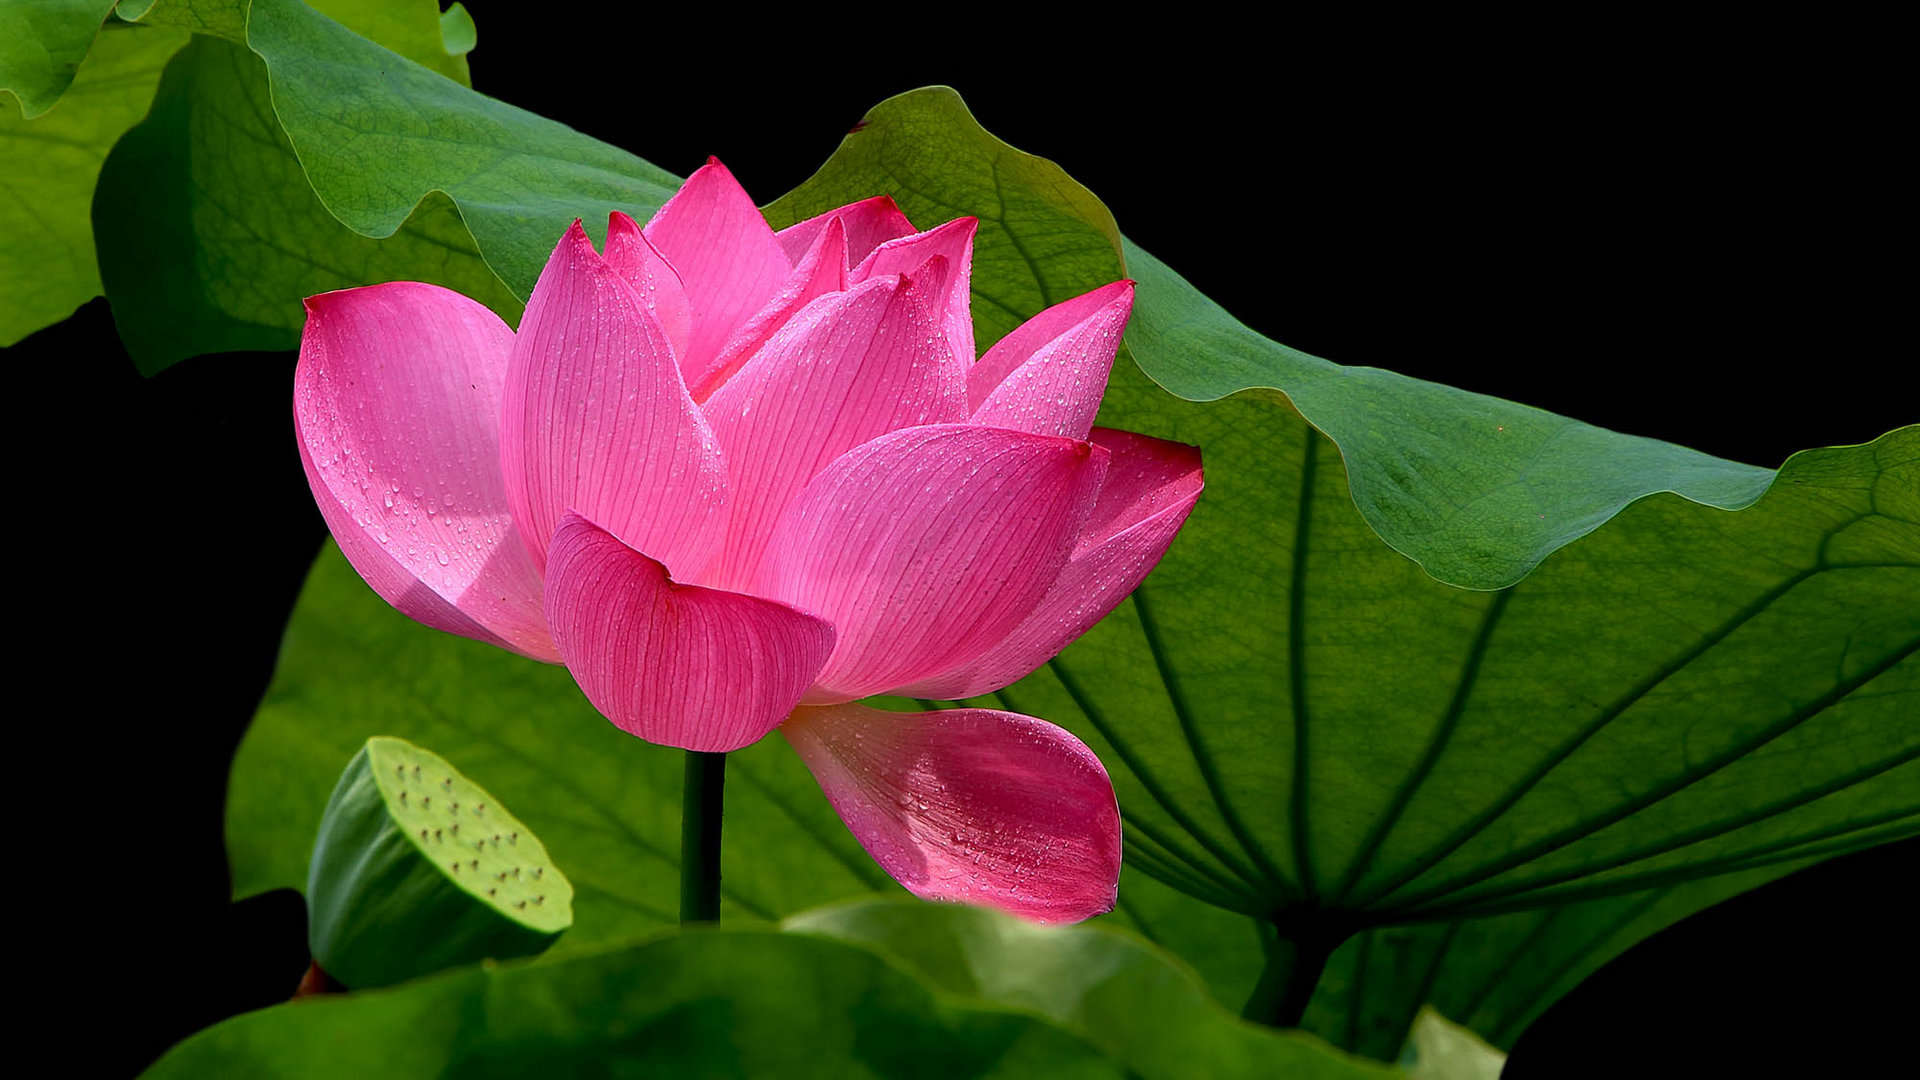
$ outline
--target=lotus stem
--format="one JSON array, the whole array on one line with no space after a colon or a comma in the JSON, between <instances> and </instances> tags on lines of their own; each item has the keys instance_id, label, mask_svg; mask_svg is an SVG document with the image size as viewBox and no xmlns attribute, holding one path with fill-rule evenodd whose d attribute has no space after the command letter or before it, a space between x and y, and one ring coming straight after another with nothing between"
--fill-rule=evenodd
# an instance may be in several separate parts
<instances>
[{"instance_id":1,"label":"lotus stem","mask_svg":"<svg viewBox=\"0 0 1920 1080\"><path fill-rule=\"evenodd\" d=\"M680 920L683 925L718 922L720 895L720 859L726 753L686 751L683 798Z\"/></svg>"},{"instance_id":2,"label":"lotus stem","mask_svg":"<svg viewBox=\"0 0 1920 1080\"><path fill-rule=\"evenodd\" d=\"M1268 944L1265 964L1258 983L1241 1012L1245 1019L1275 1027L1298 1028L1329 959L1346 935L1309 933L1296 938L1277 937Z\"/></svg>"}]
</instances>

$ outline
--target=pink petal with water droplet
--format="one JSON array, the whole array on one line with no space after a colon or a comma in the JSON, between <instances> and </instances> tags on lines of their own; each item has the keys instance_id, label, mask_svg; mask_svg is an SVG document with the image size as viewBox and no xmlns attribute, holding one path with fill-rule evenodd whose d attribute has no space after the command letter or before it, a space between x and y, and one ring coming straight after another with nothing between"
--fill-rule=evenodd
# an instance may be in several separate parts
<instances>
[{"instance_id":1,"label":"pink petal with water droplet","mask_svg":"<svg viewBox=\"0 0 1920 1080\"><path fill-rule=\"evenodd\" d=\"M942 323L954 355L969 365L974 359L974 340L970 304L970 280L973 245L978 226L978 218L963 217L918 234L887 241L877 247L858 264L849 276L850 283L885 274L906 274L913 276L929 260L937 256L946 258L948 276L937 308L943 312Z\"/></svg>"},{"instance_id":2,"label":"pink petal with water droplet","mask_svg":"<svg viewBox=\"0 0 1920 1080\"><path fill-rule=\"evenodd\" d=\"M981 424L1086 439L1098 408L1133 302L1134 282L1121 280L1044 311L991 347L969 374L969 395L974 405L973 421Z\"/></svg>"},{"instance_id":3,"label":"pink petal with water droplet","mask_svg":"<svg viewBox=\"0 0 1920 1080\"><path fill-rule=\"evenodd\" d=\"M779 231L775 236L790 259L797 265L830 221L839 221L846 230L848 266L857 265L883 242L914 234L917 230L900 210L890 196L880 195L835 209Z\"/></svg>"},{"instance_id":4,"label":"pink petal with water droplet","mask_svg":"<svg viewBox=\"0 0 1920 1080\"><path fill-rule=\"evenodd\" d=\"M1027 619L980 658L934 678L899 689L902 694L940 699L961 699L988 693L1013 683L1046 662L1113 610L1156 566L1189 515L1204 485L1198 448L1130 433L1094 428L1091 441L1112 453L1106 478L1073 557L1048 594Z\"/></svg>"},{"instance_id":5,"label":"pink petal with water droplet","mask_svg":"<svg viewBox=\"0 0 1920 1080\"><path fill-rule=\"evenodd\" d=\"M545 566L548 539L568 509L591 517L628 544L669 566L680 577L690 579L717 554L726 526L725 464L707 422L688 394L667 339L623 276L597 255L577 221L563 237L537 283L515 339L506 381L501 424L501 465L514 518L538 565Z\"/></svg>"},{"instance_id":6,"label":"pink petal with water droplet","mask_svg":"<svg viewBox=\"0 0 1920 1080\"><path fill-rule=\"evenodd\" d=\"M677 271L691 305L691 331L687 349L679 357L682 372L691 385L708 370L735 330L772 298L789 275L793 266L753 201L720 161L709 158L653 216L643 230L646 237Z\"/></svg>"},{"instance_id":7,"label":"pink petal with water droplet","mask_svg":"<svg viewBox=\"0 0 1920 1080\"><path fill-rule=\"evenodd\" d=\"M605 261L633 287L643 306L653 317L671 344L676 358L687 353L691 329L690 303L679 275L645 237L640 227L630 216L614 210L609 217Z\"/></svg>"},{"instance_id":8,"label":"pink petal with water droplet","mask_svg":"<svg viewBox=\"0 0 1920 1080\"><path fill-rule=\"evenodd\" d=\"M405 614L423 623L551 662L558 659L541 613L541 578L514 526L499 467L499 409L513 334L497 316L476 302L438 286L401 281L309 297L294 385L294 416L299 453L315 498L342 552L374 590Z\"/></svg>"},{"instance_id":9,"label":"pink petal with water droplet","mask_svg":"<svg viewBox=\"0 0 1920 1080\"><path fill-rule=\"evenodd\" d=\"M1029 615L1064 567L1091 510L1107 466L1108 452L1090 443L963 424L903 428L864 444L837 458L789 505L773 532L751 590L814 612L834 625L839 643L807 699L811 704L852 700L953 669L984 653Z\"/></svg>"},{"instance_id":10,"label":"pink petal with water droplet","mask_svg":"<svg viewBox=\"0 0 1920 1080\"><path fill-rule=\"evenodd\" d=\"M806 253L782 287L761 310L736 330L708 368L689 383L696 401L704 403L729 379L800 309L819 296L846 289L847 280L845 231L837 221L832 221L819 235L814 246Z\"/></svg>"},{"instance_id":11,"label":"pink petal with water droplet","mask_svg":"<svg viewBox=\"0 0 1920 1080\"><path fill-rule=\"evenodd\" d=\"M965 372L948 351L921 284L890 276L865 282L814 302L780 330L704 407L728 461L732 511L725 549L703 580L732 589L746 587L782 512L820 471L845 451L891 431L924 424L965 421Z\"/></svg>"},{"instance_id":12,"label":"pink petal with water droplet","mask_svg":"<svg viewBox=\"0 0 1920 1080\"><path fill-rule=\"evenodd\" d=\"M561 657L592 704L617 727L649 742L705 752L725 752L748 746L779 725L793 708L833 648L834 630L824 621L780 603L738 593L673 582L664 567L579 515L568 514L555 532L550 553L545 609Z\"/></svg>"},{"instance_id":13,"label":"pink petal with water droplet","mask_svg":"<svg viewBox=\"0 0 1920 1080\"><path fill-rule=\"evenodd\" d=\"M918 897L988 906L1047 922L1073 922L1110 911L1115 904L1121 859L1121 823L1112 784L1097 757L1071 734L1040 719L996 710L968 709L902 714L845 704L799 708L781 729L855 837L883 869Z\"/></svg>"}]
</instances>

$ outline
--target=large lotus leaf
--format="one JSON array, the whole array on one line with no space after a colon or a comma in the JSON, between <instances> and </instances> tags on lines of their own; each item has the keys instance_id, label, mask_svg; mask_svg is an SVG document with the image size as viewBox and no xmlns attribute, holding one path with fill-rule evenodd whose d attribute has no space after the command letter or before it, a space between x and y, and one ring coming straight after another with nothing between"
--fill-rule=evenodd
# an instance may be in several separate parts
<instances>
[{"instance_id":1,"label":"large lotus leaf","mask_svg":"<svg viewBox=\"0 0 1920 1080\"><path fill-rule=\"evenodd\" d=\"M424 200L400 228L381 240L362 235L342 224L316 197L275 113L262 61L237 43L201 34L168 67L151 114L116 145L102 173L93 210L102 274L123 339L141 370L151 373L187 356L220 351L291 348L297 341L304 296L333 289L393 279L429 280L465 292L513 317L520 304L480 258L456 208L441 194ZM448 57L440 43L437 10L432 4L379 5L368 0L340 0L328 7L426 60L458 61L457 75L465 77L464 57ZM160 6L146 21L193 13L212 19L207 9ZM464 95L473 93L447 77L422 70L420 76ZM354 37L367 51L391 57L369 42Z\"/></svg>"},{"instance_id":2,"label":"large lotus leaf","mask_svg":"<svg viewBox=\"0 0 1920 1080\"><path fill-rule=\"evenodd\" d=\"M116 0L17 0L0 7L0 91L11 91L23 116L30 119L48 112L69 88ZM0 101L0 110L11 117L13 109Z\"/></svg>"},{"instance_id":3,"label":"large lotus leaf","mask_svg":"<svg viewBox=\"0 0 1920 1080\"><path fill-rule=\"evenodd\" d=\"M173 1049L145 1075L151 1077L592 1076L956 1077L1116 1077L1128 1075L1121 1064L1076 1034L1042 1017L941 993L865 948L817 936L762 930L710 930L546 962L474 966L385 990L299 1001L241 1015L197 1034ZM1341 1077L1370 1075L1327 1056L1346 1070L1309 1074Z\"/></svg>"},{"instance_id":4,"label":"large lotus leaf","mask_svg":"<svg viewBox=\"0 0 1920 1080\"><path fill-rule=\"evenodd\" d=\"M1078 1030L1145 1077L1392 1076L1392 1070L1343 1059L1314 1040L1243 1021L1212 1000L1200 979L1149 944L1106 927L1042 927L990 910L896 900L868 900L802 913L783 924L790 930L825 934L878 947L946 991L1036 1011Z\"/></svg>"},{"instance_id":5,"label":"large lotus leaf","mask_svg":"<svg viewBox=\"0 0 1920 1080\"><path fill-rule=\"evenodd\" d=\"M1782 481L1755 508L1732 515L1665 496L1640 502L1509 590L1477 594L1437 584L1380 544L1352 509L1337 453L1293 414L1256 394L1200 407L1117 384L1108 401L1121 424L1201 444L1209 454L1209 493L1171 554L1135 598L1042 672L997 696L1003 704L1075 726L1118 771L1143 867L1247 913L1328 912L1317 921L1393 922L1491 913L1619 892L1798 855L1809 844L1852 846L1913 830L1920 727L1913 722L1920 626L1920 429L1904 429L1867 446L1804 452L1782 469Z\"/></svg>"},{"instance_id":6,"label":"large lotus leaf","mask_svg":"<svg viewBox=\"0 0 1920 1080\"><path fill-rule=\"evenodd\" d=\"M1332 955L1302 1020L1302 1026L1359 1053L1391 1060L1408 1040L1418 1041L1419 1010L1430 1005L1502 1047L1511 1047L1532 1019L1609 960L1637 942L1695 912L1816 861L1802 859L1625 894L1484 917L1372 929L1358 933ZM1251 988L1253 975L1239 975Z\"/></svg>"},{"instance_id":7,"label":"large lotus leaf","mask_svg":"<svg viewBox=\"0 0 1920 1080\"><path fill-rule=\"evenodd\" d=\"M1140 366L1117 365L1101 421L1202 446L1210 487L1172 553L1133 599L1050 666L991 700L1065 723L1087 738L1114 772L1128 822L1130 864L1188 894L1324 948L1361 929L1564 905L1848 850L1920 830L1920 724L1915 723L1920 644L1920 429L1904 429L1867 446L1801 453L1772 482L1759 471L1398 376L1334 368L1256 338L1147 255L1129 249L1140 298L1129 340ZM872 112L811 184L769 209L779 223L873 188L891 192L913 216L981 215L982 243L1021 248L1020 230L1059 233L1034 207L1072 213L1064 173L1033 193L1006 190L1008 148L979 129L946 91L898 97ZM988 264L1028 268L1034 293L1056 300L1090 284L1078 262L1037 257ZM1383 534L1433 571L1467 584L1500 585L1539 563L1522 585L1486 593L1444 586L1380 541ZM1244 955L1253 932L1243 924L1229 945L1184 941L1176 951ZM1577 933L1548 926L1543 949ZM989 276L979 288L1018 295Z\"/></svg>"},{"instance_id":8,"label":"large lotus leaf","mask_svg":"<svg viewBox=\"0 0 1920 1080\"><path fill-rule=\"evenodd\" d=\"M204 117L228 101L210 88L193 97L199 112L149 134L154 145L116 174L131 183L139 166L191 156L172 171L173 195L162 218L118 248L126 275L108 276L108 297L137 312L120 327L135 362L149 373L199 352L291 347L300 321L300 299L320 289L407 277L462 287L512 322L567 222L580 216L597 237L611 208L649 216L679 184L674 177L624 151L469 89L463 52L473 41L465 11L443 20L430 5L395 8L369 0L338 0L312 8L296 0L161 0L143 21L187 26L232 43L250 117ZM187 329L160 320L142 287L185 255L193 259L210 300L189 297ZM255 129L245 141L205 146L202 125ZM294 204L291 225L270 226L289 212L282 202ZM170 243L155 250L156 232Z\"/></svg>"},{"instance_id":9,"label":"large lotus leaf","mask_svg":"<svg viewBox=\"0 0 1920 1080\"><path fill-rule=\"evenodd\" d=\"M146 113L168 58L186 42L186 35L176 31L121 26L101 36L56 108L30 119L0 100L0 201L0 346L12 345L29 334L68 317L80 304L102 293L89 210L101 165L117 139ZM0 42L8 42L8 31L0 25Z\"/></svg>"},{"instance_id":10,"label":"large lotus leaf","mask_svg":"<svg viewBox=\"0 0 1920 1080\"><path fill-rule=\"evenodd\" d=\"M1623 435L1526 406L1372 368L1346 367L1282 346L1250 331L1141 248L1121 241L1108 210L1056 165L1010 147L981 128L954 91L939 86L905 93L875 106L816 175L766 209L779 226L883 189L917 222L933 222L968 213L981 218L974 277L974 313L983 347L1039 309L1127 274L1141 283L1126 342L1139 366L1155 382L1180 397L1207 402L1251 388L1277 389L1345 454L1353 499L1380 536L1443 580L1478 589L1514 583L1551 552L1593 529L1633 500L1664 490L1727 509L1749 505L1767 488L1773 473L1658 441Z\"/></svg>"},{"instance_id":11,"label":"large lotus leaf","mask_svg":"<svg viewBox=\"0 0 1920 1080\"><path fill-rule=\"evenodd\" d=\"M443 14L435 0L310 0L309 7L354 33L418 65L468 87L472 84L466 55L475 46L476 30L470 14L456 1ZM118 9L119 17L149 25L174 27L246 44L252 5L250 0L139 0L131 4L123 0Z\"/></svg>"}]
</instances>

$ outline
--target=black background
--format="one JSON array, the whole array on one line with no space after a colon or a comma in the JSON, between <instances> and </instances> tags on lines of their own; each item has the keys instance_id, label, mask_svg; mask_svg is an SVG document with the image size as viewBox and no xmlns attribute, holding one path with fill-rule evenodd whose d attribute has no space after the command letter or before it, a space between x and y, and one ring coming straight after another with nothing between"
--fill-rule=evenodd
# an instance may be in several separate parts
<instances>
[{"instance_id":1,"label":"black background","mask_svg":"<svg viewBox=\"0 0 1920 1080\"><path fill-rule=\"evenodd\" d=\"M990 131L1059 162L1107 203L1127 233L1259 331L1341 363L1385 366L1769 467L1799 448L1864 441L1920 417L1895 298L1911 303L1904 172L1888 30L1867 25L1386 21L1355 28L1168 20L1084 9L1070 31L979 10L812 9L771 28L736 10L694 30L635 6L476 3L478 89L574 126L683 175L717 153L762 202L803 181L866 109L886 95L935 81L957 86ZM82 1073L126 1074L205 1023L285 997L305 966L300 899L288 892L229 906L220 828L226 765L270 672L285 614L323 532L292 448L288 355L202 357L144 381L119 351L105 303L8 351L25 438L13 465L36 494L14 522L25 591L15 678L44 686L41 663L71 664L62 691L15 714L17 761L65 807L22 854L64 871L29 911L30 946L50 950L46 1007L89 1022ZM1690 919L1634 948L1546 1012L1514 1049L1508 1077L1846 1070L1904 1049L1893 1016L1912 1012L1912 893L1903 884L1920 852L1911 842L1827 863Z\"/></svg>"}]
</instances>

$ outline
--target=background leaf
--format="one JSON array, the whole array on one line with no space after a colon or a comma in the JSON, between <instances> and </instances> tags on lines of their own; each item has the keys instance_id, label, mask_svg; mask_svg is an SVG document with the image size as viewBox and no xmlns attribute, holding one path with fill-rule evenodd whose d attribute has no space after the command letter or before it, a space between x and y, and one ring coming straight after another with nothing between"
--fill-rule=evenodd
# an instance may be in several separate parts
<instances>
[{"instance_id":1,"label":"background leaf","mask_svg":"<svg viewBox=\"0 0 1920 1080\"><path fill-rule=\"evenodd\" d=\"M332 0L312 8L293 0L181 4L162 1L142 21L200 29L202 36L173 64L154 113L114 150L96 205L102 271L123 339L141 371L151 374L199 353L293 347L302 317L300 299L316 292L395 279L426 280L463 291L514 322L559 229L578 215L597 236L613 207L644 215L661 204L678 181L636 157L469 90L465 55L451 50L472 45L471 19L452 18L450 42L435 4Z\"/></svg>"},{"instance_id":2,"label":"background leaf","mask_svg":"<svg viewBox=\"0 0 1920 1080\"><path fill-rule=\"evenodd\" d=\"M0 156L8 164L0 174L0 261L0 346L10 346L32 332L62 320L102 290L89 211L101 165L115 141L147 112L167 59L187 41L185 33L123 26L101 36L56 107L30 120L0 100ZM0 49L25 47L0 24ZM27 9L9 6L5 18Z\"/></svg>"},{"instance_id":3,"label":"background leaf","mask_svg":"<svg viewBox=\"0 0 1920 1080\"><path fill-rule=\"evenodd\" d=\"M1344 367L1277 344L1251 331L1138 246L1123 243L1106 208L1055 164L1014 149L981 128L954 90L934 86L896 96L875 107L814 177L765 209L778 227L884 189L918 223L973 213L983 221L975 247L974 312L982 349L1038 309L1128 274L1141 283L1125 341L1137 364L1153 381L1180 397L1205 402L1252 388L1277 389L1341 450L1352 478L1352 497L1380 537L1442 580L1472 588L1498 588L1517 581L1554 550L1590 531L1636 499L1665 490L1729 510L1749 505L1765 490L1773 474L1662 442L1616 433L1529 407L1373 368ZM1176 189L1171 198L1197 198L1189 189ZM1197 204L1195 221L1212 221Z\"/></svg>"},{"instance_id":4,"label":"background leaf","mask_svg":"<svg viewBox=\"0 0 1920 1080\"><path fill-rule=\"evenodd\" d=\"M788 930L823 934L874 946L945 991L1037 1011L1080 1032L1144 1077L1392 1076L1393 1070L1346 1059L1314 1040L1239 1020L1211 998L1199 978L1150 945L1106 927L1042 927L984 909L893 900L869 900L805 912L786 921Z\"/></svg>"},{"instance_id":5,"label":"background leaf","mask_svg":"<svg viewBox=\"0 0 1920 1080\"><path fill-rule=\"evenodd\" d=\"M458 0L454 0L442 14L439 21L443 47L449 55L463 56L477 45L477 29L471 16Z\"/></svg>"},{"instance_id":6,"label":"background leaf","mask_svg":"<svg viewBox=\"0 0 1920 1080\"><path fill-rule=\"evenodd\" d=\"M94 210L102 273L123 339L140 369L150 375L181 359L202 353L294 347L303 315L301 299L314 293L386 280L426 280L457 289L515 318L520 304L482 261L459 214L444 196L430 196L388 237L376 240L351 231L320 203L288 142L269 92L264 64L234 39L243 36L245 4L160 4L143 18L151 23L211 26L170 64L151 115L116 146L103 171ZM336 0L321 6L409 57L434 65L421 78L467 95L465 59L445 52L435 4ZM371 62L405 63L368 41L349 34ZM332 26L324 17L302 6L307 18Z\"/></svg>"},{"instance_id":7,"label":"background leaf","mask_svg":"<svg viewBox=\"0 0 1920 1080\"><path fill-rule=\"evenodd\" d=\"M373 240L353 232L332 216L314 195L273 114L262 63L247 50L222 38L200 35L169 64L150 115L117 144L103 169L93 209L102 276L123 339L141 371L152 374L185 357L215 352L293 348L304 316L301 300L315 293L386 280L428 280L460 291L515 316L519 304L480 259L458 213L442 196L429 199L388 239Z\"/></svg>"},{"instance_id":8,"label":"background leaf","mask_svg":"<svg viewBox=\"0 0 1920 1080\"><path fill-rule=\"evenodd\" d=\"M1598 527L1636 500L1664 491L1728 511L1749 506L1773 483L1774 471L1731 462L1666 442L1614 432L1528 406L1371 367L1345 367L1288 348L1251 331L1136 244L1125 246L1128 272L1142 283L1126 343L1143 370L1158 384L1188 400L1212 400L1251 388L1274 388L1338 449L1348 472L1350 497L1378 536L1443 582L1488 590L1514 584L1555 551Z\"/></svg>"},{"instance_id":9,"label":"background leaf","mask_svg":"<svg viewBox=\"0 0 1920 1080\"><path fill-rule=\"evenodd\" d=\"M51 109L73 81L107 15L113 10L116 0L34 0L0 6L0 91L11 91L25 119L35 118Z\"/></svg>"},{"instance_id":10,"label":"background leaf","mask_svg":"<svg viewBox=\"0 0 1920 1080\"><path fill-rule=\"evenodd\" d=\"M624 151L581 135L565 126L465 89L414 64L386 62L361 37L293 0L256 0L248 27L248 45L268 64L275 110L321 201L349 227L366 236L384 237L399 229L429 192L442 191L454 201L491 268L518 297L528 296L560 230L576 216L599 238L609 210L622 209L644 220L679 186L677 178Z\"/></svg>"},{"instance_id":11,"label":"background leaf","mask_svg":"<svg viewBox=\"0 0 1920 1080\"><path fill-rule=\"evenodd\" d=\"M1620 895L1479 918L1378 928L1360 932L1333 953L1301 1025L1359 1053L1390 1060L1408 1040L1422 1008L1430 1005L1501 1046L1512 1046L1529 1023L1580 982L1625 949L1693 913L1817 861L1810 858ZM1254 975L1241 976L1250 987Z\"/></svg>"},{"instance_id":12,"label":"background leaf","mask_svg":"<svg viewBox=\"0 0 1920 1080\"><path fill-rule=\"evenodd\" d=\"M692 932L566 960L468 968L385 990L299 1001L239 1016L191 1037L157 1063L147 1076L522 1076L526 1075L882 1077L1119 1077L1125 1071L1079 1037L1044 1019L937 993L868 950L816 936L747 930Z\"/></svg>"},{"instance_id":13,"label":"background leaf","mask_svg":"<svg viewBox=\"0 0 1920 1080\"><path fill-rule=\"evenodd\" d=\"M1210 488L1170 555L1133 600L1039 674L984 702L1051 718L1083 735L1114 771L1129 829L1129 863L1187 895L1252 917L1253 926L1198 922L1178 901L1137 887L1122 911L1201 966L1229 1000L1253 989L1247 944L1261 931L1283 969L1293 940L1330 945L1359 929L1572 904L1857 848L1920 831L1913 701L1920 667L1920 429L1904 429L1869 446L1802 453L1752 508L1731 514L1668 495L1625 498L1670 486L1737 505L1767 489L1765 473L1427 383L1333 367L1255 338L1135 249L1128 268L1142 283L1129 343L1141 367L1117 365L1100 421L1202 446ZM994 191L991 205L942 177L1010 154L936 89L896 97L872 112L817 179L769 209L779 224L839 201L852 189L889 191L913 217L982 214L982 250L1051 223L995 217L999 204L1070 206ZM1104 278L1086 257L988 262L977 288L1014 294L992 276L1023 265L1058 298ZM1502 585L1557 547L1523 584L1495 593L1442 586L1381 542L1442 504L1453 522L1400 547L1468 585ZM1297 388L1315 427L1272 387ZM1341 449L1316 427L1365 435ZM1145 375L1156 377L1209 403L1176 399ZM1546 931L1542 949L1569 941L1571 928Z\"/></svg>"},{"instance_id":14,"label":"background leaf","mask_svg":"<svg viewBox=\"0 0 1920 1080\"><path fill-rule=\"evenodd\" d=\"M1414 1024L1407 1056L1408 1074L1413 1080L1499 1080L1505 1061L1505 1055L1487 1045L1469 1030L1446 1019L1433 1008L1423 1008Z\"/></svg>"}]
</instances>

